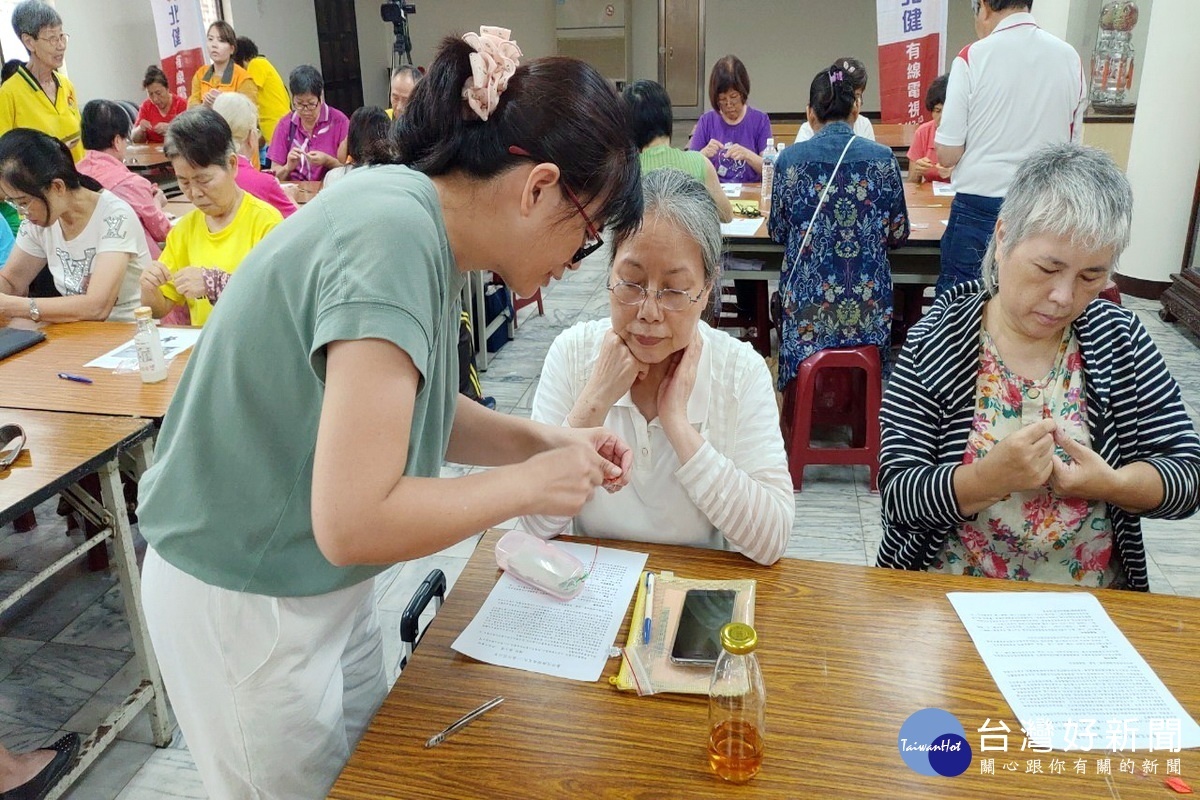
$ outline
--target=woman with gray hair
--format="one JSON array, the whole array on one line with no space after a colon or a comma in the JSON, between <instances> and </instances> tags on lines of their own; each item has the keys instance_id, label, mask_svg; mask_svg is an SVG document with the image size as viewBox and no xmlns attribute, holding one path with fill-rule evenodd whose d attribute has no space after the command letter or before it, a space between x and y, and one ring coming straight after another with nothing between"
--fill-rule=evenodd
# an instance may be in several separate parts
<instances>
[{"instance_id":1,"label":"woman with gray hair","mask_svg":"<svg viewBox=\"0 0 1200 800\"><path fill-rule=\"evenodd\" d=\"M230 126L222 116L208 107L200 106L181 113L169 126L164 143L164 154L170 160L181 190L196 209L183 215L169 233L160 261L153 262L141 275L141 303L151 308L157 319L173 313L172 323L186 310L192 326L203 326L230 278L247 254L283 219L278 209L242 189L238 183L239 163Z\"/></svg>"},{"instance_id":2,"label":"woman with gray hair","mask_svg":"<svg viewBox=\"0 0 1200 800\"><path fill-rule=\"evenodd\" d=\"M63 21L55 9L40 0L24 0L14 7L12 15L13 30L29 53L28 61L17 68L0 86L0 136L15 128L31 128L49 134L66 144L76 162L85 155L81 141L81 114L73 84L61 72L69 37L62 29Z\"/></svg>"},{"instance_id":3,"label":"woman with gray hair","mask_svg":"<svg viewBox=\"0 0 1200 800\"><path fill-rule=\"evenodd\" d=\"M773 564L785 551L794 518L794 502L769 369L752 347L700 320L719 288L722 245L717 207L703 184L676 169L660 169L643 178L644 215L639 229L614 241L607 288L610 293L610 318L577 324L557 337L546 358L532 408L532 419L550 424L582 428L602 425L633 444L634 463L628 491L593 496L574 519L574 532L580 535L734 549L763 564ZM569 531L572 517L525 516L524 527L545 539Z\"/></svg>"},{"instance_id":4,"label":"woman with gray hair","mask_svg":"<svg viewBox=\"0 0 1200 800\"><path fill-rule=\"evenodd\" d=\"M1184 518L1200 508L1200 440L1186 413L1179 388L1135 313L1098 298L1129 239L1132 197L1128 182L1109 157L1098 150L1065 144L1042 148L1020 168L1005 199L983 265L984 281L960 285L940 296L931 311L911 331L884 397L879 483L882 496L884 533L877 564L885 567L1146 591L1150 588L1140 517Z\"/></svg>"}]
</instances>

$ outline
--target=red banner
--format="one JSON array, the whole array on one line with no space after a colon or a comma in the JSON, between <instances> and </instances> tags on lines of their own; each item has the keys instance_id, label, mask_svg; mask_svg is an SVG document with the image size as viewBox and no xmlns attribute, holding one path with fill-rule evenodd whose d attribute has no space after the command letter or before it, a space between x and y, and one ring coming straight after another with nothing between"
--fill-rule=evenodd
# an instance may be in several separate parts
<instances>
[{"instance_id":1,"label":"red banner","mask_svg":"<svg viewBox=\"0 0 1200 800\"><path fill-rule=\"evenodd\" d=\"M150 0L152 4L162 68L167 76L172 92L186 98L190 95L192 78L197 70L205 64L204 46L205 35L199 0Z\"/></svg>"},{"instance_id":2,"label":"red banner","mask_svg":"<svg viewBox=\"0 0 1200 800\"><path fill-rule=\"evenodd\" d=\"M882 123L923 123L931 117L924 104L925 94L931 82L943 72L945 63L946 0L877 0L877 14L879 49L879 89Z\"/></svg>"}]
</instances>

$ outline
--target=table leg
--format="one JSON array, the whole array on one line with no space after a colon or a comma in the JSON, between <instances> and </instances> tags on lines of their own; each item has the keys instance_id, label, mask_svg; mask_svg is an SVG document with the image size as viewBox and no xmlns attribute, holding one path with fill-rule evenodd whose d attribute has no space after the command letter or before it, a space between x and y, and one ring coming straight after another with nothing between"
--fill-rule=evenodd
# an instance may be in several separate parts
<instances>
[{"instance_id":1,"label":"table leg","mask_svg":"<svg viewBox=\"0 0 1200 800\"><path fill-rule=\"evenodd\" d=\"M472 270L469 274L468 281L470 287L473 309L473 328L476 339L476 364L478 371L484 372L488 369L487 324L484 282L482 272L478 270Z\"/></svg>"},{"instance_id":2,"label":"table leg","mask_svg":"<svg viewBox=\"0 0 1200 800\"><path fill-rule=\"evenodd\" d=\"M156 746L165 747L171 740L164 688L147 629L140 596L140 579L132 533L127 516L124 493L119 469L115 461L106 465L100 472L101 491L104 504L112 516L114 559L135 650L143 680L150 682L153 692L149 705L152 730Z\"/></svg>"},{"instance_id":3,"label":"table leg","mask_svg":"<svg viewBox=\"0 0 1200 800\"><path fill-rule=\"evenodd\" d=\"M25 533L30 531L37 526L36 514L34 510L31 510L13 520L14 529L19 533Z\"/></svg>"}]
</instances>

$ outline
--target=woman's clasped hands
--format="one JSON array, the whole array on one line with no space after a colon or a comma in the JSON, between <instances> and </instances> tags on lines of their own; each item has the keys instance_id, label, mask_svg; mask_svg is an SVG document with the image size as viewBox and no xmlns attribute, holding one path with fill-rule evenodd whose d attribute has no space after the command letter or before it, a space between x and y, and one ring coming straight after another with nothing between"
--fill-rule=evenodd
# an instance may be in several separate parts
<instances>
[{"instance_id":1,"label":"woman's clasped hands","mask_svg":"<svg viewBox=\"0 0 1200 800\"><path fill-rule=\"evenodd\" d=\"M977 462L985 479L1003 495L1034 489L1047 484L1059 497L1072 497L1093 500L1105 500L1116 472L1101 456L1087 446L1069 437L1051 417L1030 425L998 442L984 458Z\"/></svg>"}]
</instances>

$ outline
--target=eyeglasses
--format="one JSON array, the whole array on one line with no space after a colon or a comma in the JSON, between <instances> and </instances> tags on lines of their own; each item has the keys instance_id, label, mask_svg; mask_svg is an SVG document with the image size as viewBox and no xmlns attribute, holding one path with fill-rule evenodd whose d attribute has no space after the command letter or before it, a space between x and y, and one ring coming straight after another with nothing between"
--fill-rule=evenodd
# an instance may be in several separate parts
<instances>
[{"instance_id":1,"label":"eyeglasses","mask_svg":"<svg viewBox=\"0 0 1200 800\"><path fill-rule=\"evenodd\" d=\"M311 111L317 109L320 104L320 100L307 102L294 101L295 108L299 110Z\"/></svg>"},{"instance_id":2,"label":"eyeglasses","mask_svg":"<svg viewBox=\"0 0 1200 800\"><path fill-rule=\"evenodd\" d=\"M0 470L6 469L16 461L23 449L26 441L26 435L21 426L14 424L0 425Z\"/></svg>"},{"instance_id":3,"label":"eyeglasses","mask_svg":"<svg viewBox=\"0 0 1200 800\"><path fill-rule=\"evenodd\" d=\"M615 284L610 284L606 286L620 304L628 306L641 306L652 293L660 308L667 311L677 312L685 310L688 306L699 301L705 292L703 287L694 298L685 291L677 289L660 289L650 293L643 285L626 281L620 281Z\"/></svg>"},{"instance_id":4,"label":"eyeglasses","mask_svg":"<svg viewBox=\"0 0 1200 800\"><path fill-rule=\"evenodd\" d=\"M560 180L560 186L568 198L573 203L584 220L588 237L582 245L571 258L571 264L576 264L580 262L603 246L603 241L600 234L604 227L594 225L575 194L565 183ZM515 145L508 148L509 153L515 155L527 158L534 159L532 154L520 147Z\"/></svg>"},{"instance_id":5,"label":"eyeglasses","mask_svg":"<svg viewBox=\"0 0 1200 800\"><path fill-rule=\"evenodd\" d=\"M65 33L44 37L36 37L36 41L42 41L46 42L56 49L60 46L66 47L70 39L70 35Z\"/></svg>"},{"instance_id":6,"label":"eyeglasses","mask_svg":"<svg viewBox=\"0 0 1200 800\"><path fill-rule=\"evenodd\" d=\"M4 198L6 202L13 206L23 213L27 212L34 199L31 197L24 197L23 199L11 198Z\"/></svg>"}]
</instances>

